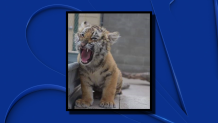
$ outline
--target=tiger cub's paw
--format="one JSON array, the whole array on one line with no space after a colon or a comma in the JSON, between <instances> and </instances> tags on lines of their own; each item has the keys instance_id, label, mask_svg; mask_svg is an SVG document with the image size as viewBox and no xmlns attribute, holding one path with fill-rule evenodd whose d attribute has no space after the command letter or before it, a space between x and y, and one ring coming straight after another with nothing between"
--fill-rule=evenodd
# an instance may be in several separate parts
<instances>
[{"instance_id":1,"label":"tiger cub's paw","mask_svg":"<svg viewBox=\"0 0 218 123\"><path fill-rule=\"evenodd\" d=\"M105 108L116 108L116 106L114 102L114 100L101 100L99 106Z\"/></svg>"},{"instance_id":2,"label":"tiger cub's paw","mask_svg":"<svg viewBox=\"0 0 218 123\"><path fill-rule=\"evenodd\" d=\"M86 108L91 106L93 102L93 100L91 99L87 100L83 99L78 99L77 101L76 99L75 105L78 107L82 107Z\"/></svg>"}]
</instances>

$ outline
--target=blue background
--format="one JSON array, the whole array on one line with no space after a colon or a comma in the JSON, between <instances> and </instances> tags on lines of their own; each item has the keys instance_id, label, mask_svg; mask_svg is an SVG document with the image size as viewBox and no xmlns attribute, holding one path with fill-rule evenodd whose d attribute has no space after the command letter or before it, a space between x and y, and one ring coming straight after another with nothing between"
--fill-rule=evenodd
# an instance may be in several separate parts
<instances>
[{"instance_id":1,"label":"blue background","mask_svg":"<svg viewBox=\"0 0 218 123\"><path fill-rule=\"evenodd\" d=\"M1 58L0 63L0 82L1 80L0 93L1 100L0 107L0 122L15 123L57 123L90 122L122 122L131 123L138 122L155 123L164 122L187 123L217 123L218 97L218 54L216 14L216 0L144 0L124 1L112 0L108 1L92 0L75 1L63 0L31 1L23 0L0 0L0 54ZM66 82L66 11L75 11L73 10L88 11L151 11L156 15L155 26L155 56L156 60L155 65L155 84L155 97L156 101L155 106L155 110L156 114L147 114L143 113L139 114L128 114L120 112L111 112L111 114L70 114L66 110L66 96L65 92Z\"/></svg>"}]
</instances>

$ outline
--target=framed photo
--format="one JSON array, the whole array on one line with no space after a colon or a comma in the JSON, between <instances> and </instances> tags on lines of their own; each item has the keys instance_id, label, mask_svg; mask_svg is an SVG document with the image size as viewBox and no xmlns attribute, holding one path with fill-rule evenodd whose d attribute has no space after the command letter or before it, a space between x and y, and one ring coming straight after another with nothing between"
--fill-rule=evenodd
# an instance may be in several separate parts
<instances>
[{"instance_id":1,"label":"framed photo","mask_svg":"<svg viewBox=\"0 0 218 123\"><path fill-rule=\"evenodd\" d=\"M152 89L154 84L152 80L153 73L152 70L152 63L154 63L152 56L152 13L150 12L79 12L66 12L66 23L67 55L67 79L66 83L67 91L66 100L66 111L83 110L135 110L152 111L154 95Z\"/></svg>"}]
</instances>

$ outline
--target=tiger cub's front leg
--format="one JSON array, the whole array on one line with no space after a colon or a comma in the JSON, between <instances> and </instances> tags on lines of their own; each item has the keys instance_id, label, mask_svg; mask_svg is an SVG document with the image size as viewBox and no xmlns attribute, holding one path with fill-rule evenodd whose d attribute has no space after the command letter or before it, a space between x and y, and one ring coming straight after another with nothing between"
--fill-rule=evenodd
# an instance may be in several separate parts
<instances>
[{"instance_id":1,"label":"tiger cub's front leg","mask_svg":"<svg viewBox=\"0 0 218 123\"><path fill-rule=\"evenodd\" d=\"M117 80L118 76L117 71L114 71L113 74L109 75L111 74L108 74L104 77L106 77L105 80L106 78L105 83L105 87L103 89L102 97L100 102L100 106L106 108L112 108L114 107L115 109L115 104L114 100L116 92Z\"/></svg>"},{"instance_id":2,"label":"tiger cub's front leg","mask_svg":"<svg viewBox=\"0 0 218 123\"><path fill-rule=\"evenodd\" d=\"M80 107L84 107L86 108L92 105L93 103L93 90L91 85L90 87L89 80L87 78L83 77L82 76L80 80L81 80L82 97L81 99L76 100L76 106Z\"/></svg>"}]
</instances>

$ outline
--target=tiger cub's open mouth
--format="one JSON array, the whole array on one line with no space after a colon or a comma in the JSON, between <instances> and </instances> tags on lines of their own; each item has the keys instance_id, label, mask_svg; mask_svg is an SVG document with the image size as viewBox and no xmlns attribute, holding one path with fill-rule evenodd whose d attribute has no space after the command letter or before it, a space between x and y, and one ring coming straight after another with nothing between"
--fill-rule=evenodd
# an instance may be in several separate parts
<instances>
[{"instance_id":1,"label":"tiger cub's open mouth","mask_svg":"<svg viewBox=\"0 0 218 123\"><path fill-rule=\"evenodd\" d=\"M87 64L92 60L93 56L93 51L89 49L83 48L81 48L80 51L81 57L81 61L83 64Z\"/></svg>"}]
</instances>

